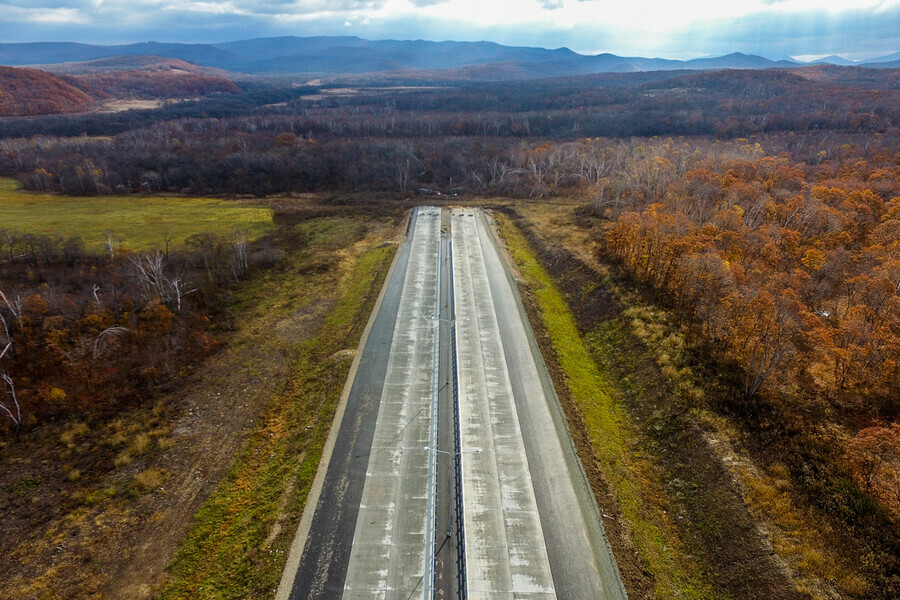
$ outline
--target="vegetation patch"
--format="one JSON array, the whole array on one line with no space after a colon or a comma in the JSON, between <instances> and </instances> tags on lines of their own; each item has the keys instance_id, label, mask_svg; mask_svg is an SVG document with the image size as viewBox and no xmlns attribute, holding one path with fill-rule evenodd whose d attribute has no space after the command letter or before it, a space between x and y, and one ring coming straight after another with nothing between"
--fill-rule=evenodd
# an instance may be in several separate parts
<instances>
[{"instance_id":1,"label":"vegetation patch","mask_svg":"<svg viewBox=\"0 0 900 600\"><path fill-rule=\"evenodd\" d=\"M892 527L871 498L859 493L814 428L805 427L763 396L755 401L756 413L734 411L734 399L742 396L739 383L723 375L688 343L670 312L646 303L627 278L600 263L592 252L591 227L575 226L575 206L549 209L535 204L518 206L512 217L567 300L595 362L618 383L617 389L639 436L636 451L652 462L687 552L699 559L714 582L716 594L742 598L749 588L760 598L813 597L893 597L890 582L880 579L893 560L890 548ZM806 475L797 478L798 462Z\"/></svg>"},{"instance_id":2,"label":"vegetation patch","mask_svg":"<svg viewBox=\"0 0 900 600\"><path fill-rule=\"evenodd\" d=\"M65 405L55 415L43 411L38 422L0 439L0 508L7 517L0 526L0 575L11 598L69 597L148 598L166 581L165 568L194 513L222 482L222 490L211 505L228 499L221 532L209 538L214 543L182 554L216 553L220 547L244 560L239 569L210 554L189 569L204 570L227 589L246 590L249 581L277 581L281 567L275 564L290 544L317 462L349 361L335 361L333 356L354 347L395 249L387 241L395 229L395 219L371 214L344 216L323 208L285 225L252 247L268 256L237 283L226 273L229 292L220 297L221 310L204 310L200 319L216 333L216 342L192 368L171 360L167 389L146 389L126 395L127 402L107 402L94 393L82 405L73 385L35 386L36 392ZM93 274L121 262L130 269L129 256L79 258L97 263ZM38 315L54 327L31 326L22 330L36 335L59 330L61 322L49 313ZM31 381L21 372L15 380L21 401ZM79 373L119 376L114 369L78 369ZM52 267L41 260L29 269L41 274ZM93 341L85 346L91 360L105 359L108 354L93 356ZM124 356L120 338L109 357ZM267 527L261 544L253 526ZM10 267L27 275L27 269L18 262ZM206 333L191 337L201 341L213 339ZM238 455L230 477L222 479ZM106 307L107 294L101 290L99 297ZM56 336L57 347L68 338ZM200 290L186 297L200 299Z\"/></svg>"},{"instance_id":3,"label":"vegetation patch","mask_svg":"<svg viewBox=\"0 0 900 600\"><path fill-rule=\"evenodd\" d=\"M19 234L29 233L81 238L86 248L97 252L112 245L114 249L136 251L154 247L162 248L179 245L192 235L208 233L231 238L237 230L246 232L252 240L272 229L272 214L269 208L242 202L208 198L148 196L138 195L91 197L71 197L23 191L15 180L0 178L0 229Z\"/></svg>"}]
</instances>

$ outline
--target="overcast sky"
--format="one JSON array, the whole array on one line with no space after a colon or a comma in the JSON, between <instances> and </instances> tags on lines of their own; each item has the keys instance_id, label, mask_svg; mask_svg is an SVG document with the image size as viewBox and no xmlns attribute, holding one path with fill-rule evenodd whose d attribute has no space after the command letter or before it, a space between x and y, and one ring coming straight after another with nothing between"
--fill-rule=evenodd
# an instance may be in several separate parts
<instances>
[{"instance_id":1,"label":"overcast sky","mask_svg":"<svg viewBox=\"0 0 900 600\"><path fill-rule=\"evenodd\" d=\"M217 42L277 35L355 35L369 39L487 40L510 45L566 47L585 54L608 53L685 59L740 51L772 57L817 57L833 53L856 60L900 51L900 0L549 0L231 0L223 2L200 0L0 0L0 42L71 41L98 43L125 43L143 41L188 42Z\"/></svg>"}]
</instances>

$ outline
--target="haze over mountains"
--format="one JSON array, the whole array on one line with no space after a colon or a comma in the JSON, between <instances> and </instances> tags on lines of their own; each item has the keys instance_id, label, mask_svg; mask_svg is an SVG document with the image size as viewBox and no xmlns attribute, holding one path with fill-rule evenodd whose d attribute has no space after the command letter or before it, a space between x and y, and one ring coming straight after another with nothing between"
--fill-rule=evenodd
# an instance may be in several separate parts
<instances>
[{"instance_id":1,"label":"haze over mountains","mask_svg":"<svg viewBox=\"0 0 900 600\"><path fill-rule=\"evenodd\" d=\"M344 37L295 37L261 38L215 44L185 44L150 42L113 46L62 42L12 43L0 44L0 64L12 66L41 65L91 61L126 56L157 56L186 61L194 64L248 74L296 74L347 75L386 72L444 71L461 77L482 79L491 74L498 79L522 79L589 74L691 69L698 70L730 68L761 69L819 64L881 68L900 68L900 53L856 63L834 55L807 63L789 60L772 60L758 56L739 53L684 61L667 59L617 56L613 54L581 55L566 48L554 49L504 46L493 42L447 42L382 40L374 41L348 36Z\"/></svg>"}]
</instances>

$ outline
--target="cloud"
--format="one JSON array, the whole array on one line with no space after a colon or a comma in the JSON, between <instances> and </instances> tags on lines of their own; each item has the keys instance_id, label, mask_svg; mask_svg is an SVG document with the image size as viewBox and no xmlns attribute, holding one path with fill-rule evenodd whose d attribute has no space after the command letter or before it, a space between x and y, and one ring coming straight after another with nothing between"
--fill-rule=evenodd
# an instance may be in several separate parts
<instances>
[{"instance_id":1,"label":"cloud","mask_svg":"<svg viewBox=\"0 0 900 600\"><path fill-rule=\"evenodd\" d=\"M849 10L834 14L825 9L779 15L776 19L770 14L756 13L745 17L687 28L667 41L673 45L680 46L694 45L699 52L704 47L716 48L715 52L740 51L778 57L807 54L840 54L844 56L859 56L894 52L900 49L900 6L894 6L878 12L867 10Z\"/></svg>"},{"instance_id":2,"label":"cloud","mask_svg":"<svg viewBox=\"0 0 900 600\"><path fill-rule=\"evenodd\" d=\"M90 9L95 8L97 4L96 0L41 0L37 1L23 0L7 0L0 4L1 8L28 8L38 10L77 9Z\"/></svg>"},{"instance_id":3,"label":"cloud","mask_svg":"<svg viewBox=\"0 0 900 600\"><path fill-rule=\"evenodd\" d=\"M90 18L77 7L57 6L34 7L27 5L23 6L11 4L0 4L0 11L3 15L0 22L6 21L13 23L29 23L39 25L43 24L52 26L59 24L86 24L90 22Z\"/></svg>"},{"instance_id":4,"label":"cloud","mask_svg":"<svg viewBox=\"0 0 900 600\"><path fill-rule=\"evenodd\" d=\"M88 18L98 22L102 19L121 18L128 14L136 14L145 19L158 20L171 13L194 14L212 14L230 16L253 16L260 17L282 15L293 15L297 16L358 11L378 11L384 6L384 0L229 0L225 1L203 0L7 0L0 4L0 9L30 9L37 12L56 11L62 13L76 11ZM9 14L0 16L0 20L5 20Z\"/></svg>"},{"instance_id":5,"label":"cloud","mask_svg":"<svg viewBox=\"0 0 900 600\"><path fill-rule=\"evenodd\" d=\"M272 35L356 35L367 38L489 40L505 44L556 47L565 46L584 53L613 52L619 54L682 58L739 51L775 56L836 53L848 56L900 51L900 0L829 0L826 6L818 0L692 0L686 3L657 0L403 0L0 0L0 24L6 41L66 40L111 43L146 41L214 42Z\"/></svg>"}]
</instances>

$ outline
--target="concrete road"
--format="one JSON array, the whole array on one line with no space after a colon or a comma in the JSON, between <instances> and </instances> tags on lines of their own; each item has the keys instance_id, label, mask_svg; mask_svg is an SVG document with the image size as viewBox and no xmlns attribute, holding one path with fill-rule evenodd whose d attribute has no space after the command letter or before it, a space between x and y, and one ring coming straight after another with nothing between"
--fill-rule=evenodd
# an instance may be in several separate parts
<instances>
[{"instance_id":1,"label":"concrete road","mask_svg":"<svg viewBox=\"0 0 900 600\"><path fill-rule=\"evenodd\" d=\"M435 536L434 599L439 600L457 599L463 573L460 564L463 559L458 527L461 507L458 503L458 443L458 405L456 401L455 360L452 332L453 319L452 274L450 243L450 212L445 210L442 215L442 251L440 317L441 321L439 371L437 468L435 474L437 486Z\"/></svg>"},{"instance_id":2,"label":"concrete road","mask_svg":"<svg viewBox=\"0 0 900 600\"><path fill-rule=\"evenodd\" d=\"M286 573L277 598L336 598L578 598L617 599L625 597L591 492L584 478L554 392L523 311L510 272L500 256L486 217L480 210L423 208L413 211L408 238L398 255L364 345L336 437L314 513L298 534L296 576Z\"/></svg>"},{"instance_id":3,"label":"concrete road","mask_svg":"<svg viewBox=\"0 0 900 600\"><path fill-rule=\"evenodd\" d=\"M422 595L426 583L423 578L432 555L433 524L428 527L430 517L428 490L430 448L436 440L434 406L438 381L438 335L440 308L440 274L441 210L419 208L410 245L410 256L388 359L387 371L377 418L344 587L344 599L409 598L416 594Z\"/></svg>"},{"instance_id":4,"label":"concrete road","mask_svg":"<svg viewBox=\"0 0 900 600\"><path fill-rule=\"evenodd\" d=\"M388 365L401 303L408 282L410 257L414 256L420 263L429 252L433 254L435 247L423 251L415 232L429 228L434 239L436 218L425 218L420 222L417 213L430 211L423 209L412 213L405 243L400 248L359 356L353 380L329 455L324 457L323 464L327 464L320 491L307 508L313 514L304 516L295 544L297 557L291 557L276 598L296 600L340 598L343 594L367 476L378 414L388 378ZM424 458L423 445L416 447Z\"/></svg>"},{"instance_id":5,"label":"concrete road","mask_svg":"<svg viewBox=\"0 0 900 600\"><path fill-rule=\"evenodd\" d=\"M511 386L530 476L553 580L556 597L566 599L623 599L626 595L602 527L602 522L592 493L584 475L548 373L533 336L513 279L497 248L497 242L482 211L476 209L474 217L454 219L454 222L474 220L489 289L480 288L482 295L491 297L509 381ZM511 555L510 562L515 563L517 559Z\"/></svg>"},{"instance_id":6,"label":"concrete road","mask_svg":"<svg viewBox=\"0 0 900 600\"><path fill-rule=\"evenodd\" d=\"M452 211L454 287L462 460L466 562L468 597L472 599L509 598L535 599L556 597L549 561L517 411L484 257L485 251L479 235L481 225L472 209Z\"/></svg>"}]
</instances>

